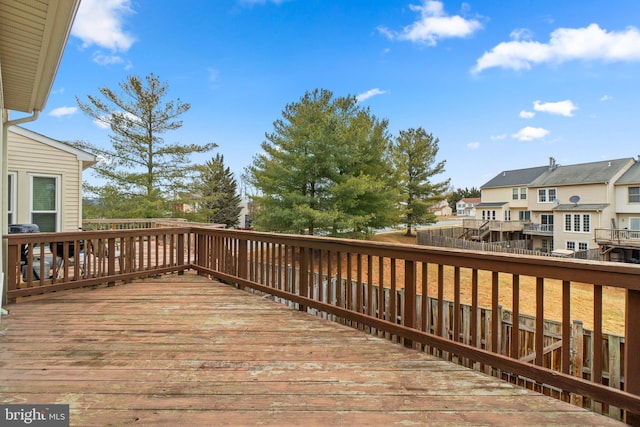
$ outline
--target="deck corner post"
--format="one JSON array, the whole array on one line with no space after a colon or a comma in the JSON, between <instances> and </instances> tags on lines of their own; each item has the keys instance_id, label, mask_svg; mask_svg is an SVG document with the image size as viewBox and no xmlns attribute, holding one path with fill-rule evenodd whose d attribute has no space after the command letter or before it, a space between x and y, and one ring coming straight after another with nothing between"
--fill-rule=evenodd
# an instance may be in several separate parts
<instances>
[{"instance_id":1,"label":"deck corner post","mask_svg":"<svg viewBox=\"0 0 640 427\"><path fill-rule=\"evenodd\" d=\"M624 387L626 392L636 395L640 395L640 360L637 356L640 352L640 316L637 315L640 311L640 290L635 290L627 289L626 293L625 326L625 362ZM625 414L625 422L631 425L640 426L640 413L632 413L627 411Z\"/></svg>"}]
</instances>

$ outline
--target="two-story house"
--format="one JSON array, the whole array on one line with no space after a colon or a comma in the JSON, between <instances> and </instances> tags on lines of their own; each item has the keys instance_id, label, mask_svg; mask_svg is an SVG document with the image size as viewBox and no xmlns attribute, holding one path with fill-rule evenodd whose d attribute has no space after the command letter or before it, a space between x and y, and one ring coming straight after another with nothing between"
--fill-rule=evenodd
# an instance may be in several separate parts
<instances>
[{"instance_id":1,"label":"two-story house","mask_svg":"<svg viewBox=\"0 0 640 427\"><path fill-rule=\"evenodd\" d=\"M481 198L463 198L456 203L456 215L459 216L475 217L476 213L476 206L481 202Z\"/></svg>"},{"instance_id":2,"label":"two-story house","mask_svg":"<svg viewBox=\"0 0 640 427\"><path fill-rule=\"evenodd\" d=\"M571 165L560 165L551 157L548 166L504 171L481 187L482 201L477 207L476 220L469 225L480 230L483 226L486 232L476 232L475 236L492 241L512 239L530 240L532 249L548 252L558 249L573 251L582 251L599 247L595 230L605 228L615 229L620 223L640 229L640 165L634 158L626 158Z\"/></svg>"}]
</instances>

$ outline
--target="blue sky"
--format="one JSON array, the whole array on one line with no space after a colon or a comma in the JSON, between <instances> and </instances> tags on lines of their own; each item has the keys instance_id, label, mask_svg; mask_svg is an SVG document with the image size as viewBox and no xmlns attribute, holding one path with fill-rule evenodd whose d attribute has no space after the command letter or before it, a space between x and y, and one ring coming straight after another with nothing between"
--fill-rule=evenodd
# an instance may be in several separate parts
<instances>
[{"instance_id":1,"label":"blue sky","mask_svg":"<svg viewBox=\"0 0 640 427\"><path fill-rule=\"evenodd\" d=\"M145 76L152 72L170 85L170 96L192 104L181 129L166 135L167 141L190 143L216 142L220 147L213 153L193 159L200 164L221 152L227 164L238 176L260 150L260 145L287 103L296 102L305 92L318 88L330 89L336 96L354 95L378 117L388 119L390 133L420 126L440 139L438 160L446 160L446 171L439 179L451 178L453 187L479 187L503 170L546 165L552 155L560 165L639 156L640 116L640 0L595 1L585 0L453 1L399 0L82 0L49 100L38 121L23 126L58 140L84 140L108 146L108 132L78 110L75 98L97 93L101 86L115 87L128 75Z\"/></svg>"}]
</instances>

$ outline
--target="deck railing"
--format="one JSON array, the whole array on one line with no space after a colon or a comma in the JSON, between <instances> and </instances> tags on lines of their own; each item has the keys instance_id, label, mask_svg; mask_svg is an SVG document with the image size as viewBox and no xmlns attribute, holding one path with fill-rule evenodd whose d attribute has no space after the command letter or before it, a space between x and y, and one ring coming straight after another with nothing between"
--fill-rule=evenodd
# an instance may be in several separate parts
<instances>
[{"instance_id":1,"label":"deck railing","mask_svg":"<svg viewBox=\"0 0 640 427\"><path fill-rule=\"evenodd\" d=\"M193 241L189 228L179 227L163 227L105 231L91 231L56 233L35 233L6 235L7 243L7 300L12 303L16 298L81 287L121 281L130 281L134 279L172 272L182 272L188 268L193 257Z\"/></svg>"},{"instance_id":2,"label":"deck railing","mask_svg":"<svg viewBox=\"0 0 640 427\"><path fill-rule=\"evenodd\" d=\"M579 395L594 409L618 417L625 409L627 422L634 424L640 422L640 371L640 296L640 267L621 264L456 250L417 246L224 230L197 230L195 267L199 272L292 302L301 310L322 312L357 327L477 368L488 369L496 375L523 378L540 390L556 390L566 401ZM624 348L624 365L620 367L624 391L603 384L604 361L603 340L603 298L611 291L626 293ZM501 295L508 295L514 318L519 318L522 303L519 292L531 285L535 296L534 355L524 361L519 358L523 345L518 321L511 326L507 355L500 352L501 320L499 316ZM593 304L590 322L592 327L593 352L589 356L592 368L586 374L580 367L574 376L571 362L572 312L579 304ZM561 330L559 342L560 356L559 370L553 370L546 355L549 351L545 342L545 314L552 289L559 295ZM479 289L486 281L489 287L491 319L486 323L480 321ZM471 304L471 314L467 328L462 326L463 304ZM428 299L422 295L435 295L437 307L434 314L427 309ZM444 308L446 299L454 302L451 316ZM585 286L591 301L583 302ZM404 300L397 298L399 288L404 290Z\"/></svg>"},{"instance_id":3,"label":"deck railing","mask_svg":"<svg viewBox=\"0 0 640 427\"><path fill-rule=\"evenodd\" d=\"M300 310L322 314L361 329L496 375L526 382L541 391L552 390L567 401L577 396L596 410L618 417L623 413L630 424L640 424L640 315L640 265L548 258L316 237L298 236L196 227L182 227L91 232L22 234L5 236L8 243L8 296L12 299L34 294L174 272L192 268L199 272L291 303ZM624 293L624 346L619 384L606 385L605 336L603 318L611 292ZM588 319L580 319L591 324L591 349L589 370L575 369L571 349L573 313L585 303L593 306ZM506 301L514 319L524 312L521 295L530 287L535 301L533 332L527 331L534 343L525 343L519 321L504 329L500 311ZM559 308L560 331L552 346L559 349L560 361L550 362L549 343L545 336L545 316L557 294ZM481 294L488 293L488 317L482 318ZM21 245L27 245L26 261L21 264ZM46 264L47 246L52 254L48 273ZM531 356L521 360L523 347ZM81 255L74 249L82 247Z\"/></svg>"}]
</instances>

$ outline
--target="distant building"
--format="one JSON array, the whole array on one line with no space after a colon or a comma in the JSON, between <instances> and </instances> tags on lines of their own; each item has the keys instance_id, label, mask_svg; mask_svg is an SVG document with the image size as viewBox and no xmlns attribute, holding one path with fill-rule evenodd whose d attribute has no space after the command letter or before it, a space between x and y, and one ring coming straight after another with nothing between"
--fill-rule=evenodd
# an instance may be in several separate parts
<instances>
[{"instance_id":1,"label":"distant building","mask_svg":"<svg viewBox=\"0 0 640 427\"><path fill-rule=\"evenodd\" d=\"M443 200L441 201L431 208L432 212L437 216L451 216L452 214L452 210L447 201Z\"/></svg>"},{"instance_id":2,"label":"distant building","mask_svg":"<svg viewBox=\"0 0 640 427\"><path fill-rule=\"evenodd\" d=\"M464 216L475 217L476 213L476 206L481 203L481 198L464 198L456 203L456 216Z\"/></svg>"},{"instance_id":3,"label":"distant building","mask_svg":"<svg viewBox=\"0 0 640 427\"><path fill-rule=\"evenodd\" d=\"M464 220L465 235L474 240L502 241L507 240L530 240L532 248L546 252L562 251L581 252L597 248L604 260L640 262L640 159L625 158L570 165L560 165L551 157L547 166L502 171L481 187L481 203L475 206L475 220Z\"/></svg>"}]
</instances>

